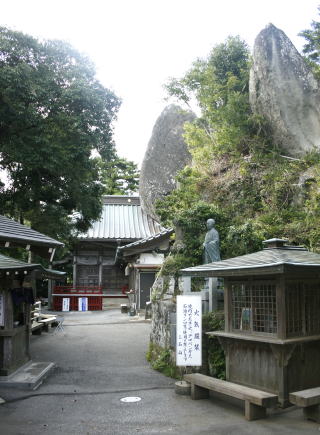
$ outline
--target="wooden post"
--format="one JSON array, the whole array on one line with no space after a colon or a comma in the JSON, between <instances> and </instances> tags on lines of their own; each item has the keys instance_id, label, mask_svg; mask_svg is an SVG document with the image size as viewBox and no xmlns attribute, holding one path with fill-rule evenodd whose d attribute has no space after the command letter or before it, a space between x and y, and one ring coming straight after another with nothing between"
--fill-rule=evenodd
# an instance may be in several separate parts
<instances>
[{"instance_id":1,"label":"wooden post","mask_svg":"<svg viewBox=\"0 0 320 435\"><path fill-rule=\"evenodd\" d=\"M246 420L250 421L258 419L265 418L266 416L266 408L254 404L249 402L248 400L245 400L245 416Z\"/></svg>"},{"instance_id":2,"label":"wooden post","mask_svg":"<svg viewBox=\"0 0 320 435\"><path fill-rule=\"evenodd\" d=\"M218 280L219 279L210 277L208 280L209 290L209 311L214 311L218 309Z\"/></svg>"},{"instance_id":3,"label":"wooden post","mask_svg":"<svg viewBox=\"0 0 320 435\"><path fill-rule=\"evenodd\" d=\"M196 400L204 399L208 399L209 397L209 390L205 388L198 386L192 383L191 386L191 399Z\"/></svg>"},{"instance_id":4,"label":"wooden post","mask_svg":"<svg viewBox=\"0 0 320 435\"><path fill-rule=\"evenodd\" d=\"M232 327L232 315L231 294L231 285L229 281L229 279L225 278L224 283L224 304L225 324L225 330L226 332L230 332Z\"/></svg>"},{"instance_id":5,"label":"wooden post","mask_svg":"<svg viewBox=\"0 0 320 435\"><path fill-rule=\"evenodd\" d=\"M76 261L77 257L75 256L73 256L73 286L75 287L77 284L77 259Z\"/></svg>"},{"instance_id":6,"label":"wooden post","mask_svg":"<svg viewBox=\"0 0 320 435\"><path fill-rule=\"evenodd\" d=\"M304 418L310 420L314 421L318 423L320 422L320 409L319 405L315 404L317 405L308 406L303 408L303 412Z\"/></svg>"},{"instance_id":7,"label":"wooden post","mask_svg":"<svg viewBox=\"0 0 320 435\"><path fill-rule=\"evenodd\" d=\"M99 273L98 279L98 283L99 287L102 287L103 271L103 259L102 255L99 255L98 260L98 266L99 270L98 275Z\"/></svg>"},{"instance_id":8,"label":"wooden post","mask_svg":"<svg viewBox=\"0 0 320 435\"><path fill-rule=\"evenodd\" d=\"M277 317L277 334L278 338L283 339L285 339L287 334L286 327L286 303L285 284L285 280L284 276L281 276L277 278L276 287L276 295Z\"/></svg>"},{"instance_id":9,"label":"wooden post","mask_svg":"<svg viewBox=\"0 0 320 435\"><path fill-rule=\"evenodd\" d=\"M182 276L183 286L183 294L186 294L191 292L191 277L189 276Z\"/></svg>"}]
</instances>

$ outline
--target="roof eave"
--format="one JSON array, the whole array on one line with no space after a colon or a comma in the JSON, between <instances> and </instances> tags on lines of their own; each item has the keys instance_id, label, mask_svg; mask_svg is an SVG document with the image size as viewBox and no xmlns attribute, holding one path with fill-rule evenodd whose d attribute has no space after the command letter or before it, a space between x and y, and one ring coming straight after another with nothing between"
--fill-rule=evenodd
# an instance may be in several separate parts
<instances>
[{"instance_id":1,"label":"roof eave","mask_svg":"<svg viewBox=\"0 0 320 435\"><path fill-rule=\"evenodd\" d=\"M180 270L180 274L183 276L206 277L228 277L237 276L260 275L268 275L283 274L287 272L301 271L310 272L320 272L320 264L311 264L303 263L305 264L293 263L275 263L277 264L262 265L248 266L244 266L231 268L227 268L197 269L200 267L190 268Z\"/></svg>"}]
</instances>

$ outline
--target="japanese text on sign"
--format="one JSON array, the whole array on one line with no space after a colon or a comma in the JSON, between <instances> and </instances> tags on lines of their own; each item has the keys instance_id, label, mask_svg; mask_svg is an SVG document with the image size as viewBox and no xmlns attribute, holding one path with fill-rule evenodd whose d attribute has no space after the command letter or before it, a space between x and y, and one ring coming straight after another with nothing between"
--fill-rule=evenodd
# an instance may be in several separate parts
<instances>
[{"instance_id":1,"label":"japanese text on sign","mask_svg":"<svg viewBox=\"0 0 320 435\"><path fill-rule=\"evenodd\" d=\"M80 298L82 297L78 298L78 311L87 311L88 309L88 299L89 298L85 297Z\"/></svg>"},{"instance_id":2,"label":"japanese text on sign","mask_svg":"<svg viewBox=\"0 0 320 435\"><path fill-rule=\"evenodd\" d=\"M70 298L63 298L62 301L62 311L69 311L70 309Z\"/></svg>"},{"instance_id":3,"label":"japanese text on sign","mask_svg":"<svg viewBox=\"0 0 320 435\"><path fill-rule=\"evenodd\" d=\"M202 366L202 345L201 347L202 328L201 295L182 295L177 297L177 326L176 349L176 362L177 366Z\"/></svg>"}]
</instances>

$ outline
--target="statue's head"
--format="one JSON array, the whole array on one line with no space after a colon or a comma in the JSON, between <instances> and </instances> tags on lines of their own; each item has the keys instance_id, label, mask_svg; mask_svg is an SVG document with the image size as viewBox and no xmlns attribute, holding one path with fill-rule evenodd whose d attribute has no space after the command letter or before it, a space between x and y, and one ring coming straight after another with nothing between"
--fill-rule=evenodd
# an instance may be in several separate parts
<instances>
[{"instance_id":1,"label":"statue's head","mask_svg":"<svg viewBox=\"0 0 320 435\"><path fill-rule=\"evenodd\" d=\"M208 230L212 229L213 228L215 224L215 220L211 218L207 220L207 226Z\"/></svg>"}]
</instances>

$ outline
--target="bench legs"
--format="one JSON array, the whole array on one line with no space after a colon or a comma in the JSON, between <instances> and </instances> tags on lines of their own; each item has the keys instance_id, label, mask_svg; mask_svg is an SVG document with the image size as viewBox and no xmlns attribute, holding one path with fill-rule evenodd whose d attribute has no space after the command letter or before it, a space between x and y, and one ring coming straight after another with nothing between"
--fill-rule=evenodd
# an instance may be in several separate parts
<instances>
[{"instance_id":1,"label":"bench legs","mask_svg":"<svg viewBox=\"0 0 320 435\"><path fill-rule=\"evenodd\" d=\"M205 388L203 388L194 384L191 384L191 399L195 400L204 399L208 399L209 397L209 390Z\"/></svg>"},{"instance_id":2,"label":"bench legs","mask_svg":"<svg viewBox=\"0 0 320 435\"><path fill-rule=\"evenodd\" d=\"M42 331L42 328L39 328L32 330L32 335L41 335Z\"/></svg>"},{"instance_id":3,"label":"bench legs","mask_svg":"<svg viewBox=\"0 0 320 435\"><path fill-rule=\"evenodd\" d=\"M249 421L264 418L266 418L267 414L266 413L266 408L254 404L249 402L250 401L245 400L245 419Z\"/></svg>"},{"instance_id":4,"label":"bench legs","mask_svg":"<svg viewBox=\"0 0 320 435\"><path fill-rule=\"evenodd\" d=\"M245 417L248 421L266 418L267 416L266 408L249 402L248 400L245 400ZM203 399L207 399L210 397L209 392L210 391L206 388L201 387L194 384L191 384L191 399L196 400Z\"/></svg>"},{"instance_id":5,"label":"bench legs","mask_svg":"<svg viewBox=\"0 0 320 435\"><path fill-rule=\"evenodd\" d=\"M311 420L319 423L320 421L320 410L319 405L311 405L313 406L308 406L303 408L303 414L305 419Z\"/></svg>"}]
</instances>

